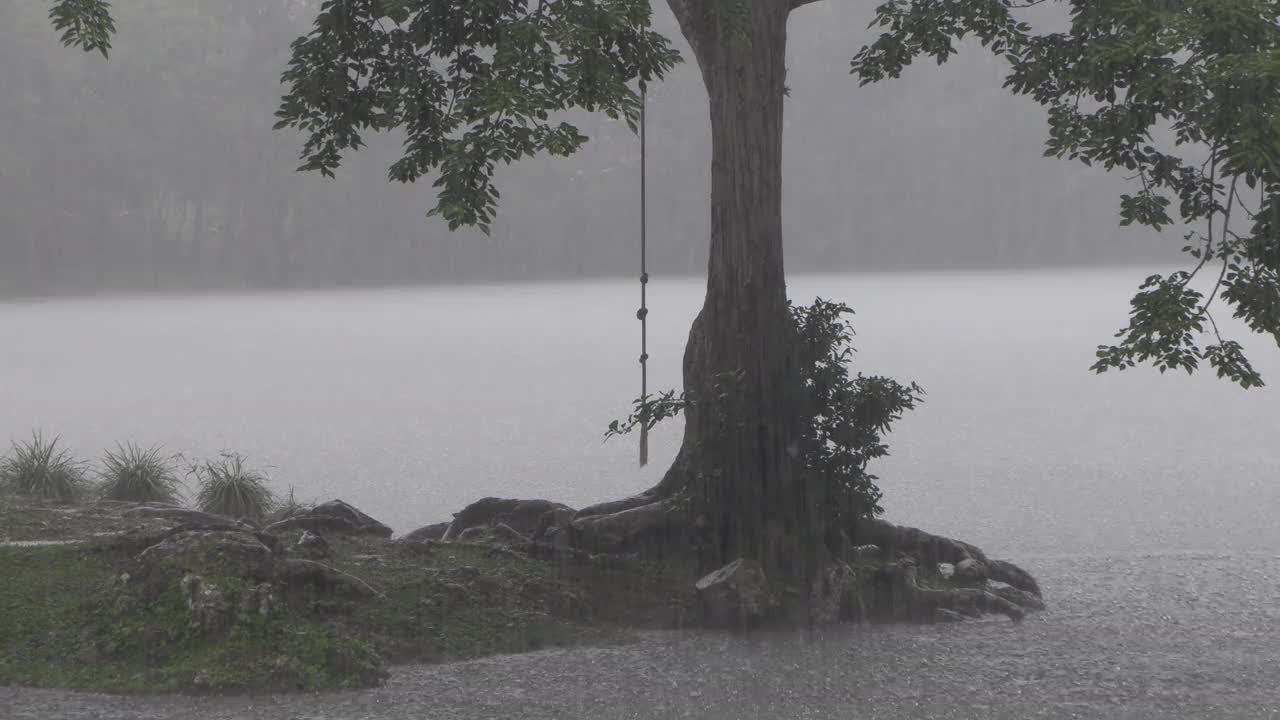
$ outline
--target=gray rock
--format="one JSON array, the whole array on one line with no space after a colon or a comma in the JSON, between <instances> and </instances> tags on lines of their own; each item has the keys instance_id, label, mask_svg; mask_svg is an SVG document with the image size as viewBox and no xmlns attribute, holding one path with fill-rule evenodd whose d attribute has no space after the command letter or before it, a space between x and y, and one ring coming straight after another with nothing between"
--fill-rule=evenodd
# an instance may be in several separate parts
<instances>
[{"instance_id":1,"label":"gray rock","mask_svg":"<svg viewBox=\"0 0 1280 720\"><path fill-rule=\"evenodd\" d=\"M331 554L331 549L328 542L319 534L309 530L304 530L297 543L297 546L309 554L315 557L328 558Z\"/></svg>"},{"instance_id":2,"label":"gray rock","mask_svg":"<svg viewBox=\"0 0 1280 720\"><path fill-rule=\"evenodd\" d=\"M988 576L988 571L986 565L976 559L968 558L955 564L951 579L958 584L968 586L980 586L986 583Z\"/></svg>"},{"instance_id":3,"label":"gray rock","mask_svg":"<svg viewBox=\"0 0 1280 720\"><path fill-rule=\"evenodd\" d=\"M568 527L551 527L542 536L541 541L560 551L568 551L571 547L571 529Z\"/></svg>"},{"instance_id":4,"label":"gray rock","mask_svg":"<svg viewBox=\"0 0 1280 720\"><path fill-rule=\"evenodd\" d=\"M230 610L231 606L224 592L214 584L206 582L201 576L187 572L180 580L179 587L183 600L190 617L190 625L192 629L202 633L210 633L222 630L228 625L231 615Z\"/></svg>"},{"instance_id":5,"label":"gray rock","mask_svg":"<svg viewBox=\"0 0 1280 720\"><path fill-rule=\"evenodd\" d=\"M455 537L456 540L466 542L480 542L490 537L489 528L484 526L474 526L464 530Z\"/></svg>"},{"instance_id":6,"label":"gray rock","mask_svg":"<svg viewBox=\"0 0 1280 720\"><path fill-rule=\"evenodd\" d=\"M152 569L168 570L182 574L191 573L203 576L222 576L267 580L273 576L274 555L271 549L252 533L235 530L189 530L175 533L142 551L138 556L139 562Z\"/></svg>"},{"instance_id":7,"label":"gray rock","mask_svg":"<svg viewBox=\"0 0 1280 720\"><path fill-rule=\"evenodd\" d=\"M944 608L937 608L934 612L934 622L947 623L962 622L967 619L964 615L956 611Z\"/></svg>"},{"instance_id":8,"label":"gray rock","mask_svg":"<svg viewBox=\"0 0 1280 720\"><path fill-rule=\"evenodd\" d=\"M454 515L454 519L441 539L446 540L455 540L466 530L474 527L491 526L501 522L508 525L523 535L532 536L538 529L540 520L545 513L559 509L573 511L568 506L550 501L538 499L530 500L487 497L470 504Z\"/></svg>"},{"instance_id":9,"label":"gray rock","mask_svg":"<svg viewBox=\"0 0 1280 720\"><path fill-rule=\"evenodd\" d=\"M834 562L827 565L814 580L811 596L812 601L809 608L810 621L816 624L831 624L843 619L851 619L853 614L852 607L852 596L857 575L850 566L842 562Z\"/></svg>"},{"instance_id":10,"label":"gray rock","mask_svg":"<svg viewBox=\"0 0 1280 720\"><path fill-rule=\"evenodd\" d=\"M576 514L571 508L556 508L545 513L539 518L537 526L532 536L534 540L550 541L554 536L559 535L564 543L568 542L569 534L568 532L572 526L572 522Z\"/></svg>"},{"instance_id":11,"label":"gray rock","mask_svg":"<svg viewBox=\"0 0 1280 720\"><path fill-rule=\"evenodd\" d=\"M255 530L255 527L243 521L227 517L174 506L150 504L146 504L124 510L120 513L121 517L146 519L169 520L179 523L198 525L205 527L224 527L229 529L248 530Z\"/></svg>"},{"instance_id":12,"label":"gray rock","mask_svg":"<svg viewBox=\"0 0 1280 720\"><path fill-rule=\"evenodd\" d=\"M513 545L519 545L528 542L530 538L505 523L499 522L493 526L492 530L494 537L498 542Z\"/></svg>"},{"instance_id":13,"label":"gray rock","mask_svg":"<svg viewBox=\"0 0 1280 720\"><path fill-rule=\"evenodd\" d=\"M1042 598L1032 593L1013 587L1006 585L1001 585L988 588L988 591L1013 603L1027 609L1036 610L1044 610L1045 606Z\"/></svg>"},{"instance_id":14,"label":"gray rock","mask_svg":"<svg viewBox=\"0 0 1280 720\"><path fill-rule=\"evenodd\" d=\"M1031 593L1036 596L1040 596L1041 592L1037 582L1031 574L1010 562L988 558L986 562L988 567L988 576L990 580L1006 583L1014 588Z\"/></svg>"},{"instance_id":15,"label":"gray rock","mask_svg":"<svg viewBox=\"0 0 1280 720\"><path fill-rule=\"evenodd\" d=\"M449 522L442 522L421 527L403 536L399 541L410 543L420 542L426 540L438 540L442 539L450 524Z\"/></svg>"},{"instance_id":16,"label":"gray rock","mask_svg":"<svg viewBox=\"0 0 1280 720\"><path fill-rule=\"evenodd\" d=\"M758 561L740 558L708 574L696 582L695 588L702 603L706 623L711 626L739 627L752 624L764 617L773 607L774 602L769 593L764 571Z\"/></svg>"},{"instance_id":17,"label":"gray rock","mask_svg":"<svg viewBox=\"0 0 1280 720\"><path fill-rule=\"evenodd\" d=\"M321 532L342 532L360 535L372 535L389 539L393 533L391 528L341 500L332 500L302 511L268 526L265 532L276 532L299 529Z\"/></svg>"}]
</instances>

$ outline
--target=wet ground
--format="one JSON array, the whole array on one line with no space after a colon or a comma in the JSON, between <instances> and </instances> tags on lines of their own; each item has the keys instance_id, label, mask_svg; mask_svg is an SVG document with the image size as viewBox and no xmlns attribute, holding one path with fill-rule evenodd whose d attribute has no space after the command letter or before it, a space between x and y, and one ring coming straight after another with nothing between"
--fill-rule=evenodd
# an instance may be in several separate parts
<instances>
[{"instance_id":1,"label":"wet ground","mask_svg":"<svg viewBox=\"0 0 1280 720\"><path fill-rule=\"evenodd\" d=\"M0 717L13 720L186 720L363 720L521 718L613 720L627 718L860 718L893 720L1075 718L1122 719L1280 719L1280 555L1175 554L1102 557L1066 556L1025 558L1041 577L1051 608L1017 625L1001 619L932 627L843 627L806 637L655 634L624 648L552 651L451 665L400 667L385 687L367 692L303 696L130 698L54 691L0 689Z\"/></svg>"}]
</instances>

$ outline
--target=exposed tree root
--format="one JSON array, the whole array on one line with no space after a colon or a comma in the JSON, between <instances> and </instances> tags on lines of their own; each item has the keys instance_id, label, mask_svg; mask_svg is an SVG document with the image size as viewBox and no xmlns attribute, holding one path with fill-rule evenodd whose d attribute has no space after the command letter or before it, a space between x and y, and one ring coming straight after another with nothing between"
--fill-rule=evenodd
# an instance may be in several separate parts
<instances>
[{"instance_id":1,"label":"exposed tree root","mask_svg":"<svg viewBox=\"0 0 1280 720\"><path fill-rule=\"evenodd\" d=\"M1009 562L993 559L971 544L878 519L866 519L848 528L852 537L815 584L803 608L777 610L785 616L819 622L865 618L934 622L997 613L1020 621L1028 611L1043 609L1038 583L1029 573ZM698 549L704 530L679 492L670 492L672 470L659 486L631 498L594 505L578 511L546 500L481 499L456 514L443 540L486 539L560 566L566 576L608 578L604 584L627 583L626 575L647 572L644 560L655 561L668 571L683 567L693 574L698 568ZM784 606L799 599L793 588L776 597ZM938 568L943 562L957 566L952 579L944 579Z\"/></svg>"},{"instance_id":2,"label":"exposed tree root","mask_svg":"<svg viewBox=\"0 0 1280 720\"><path fill-rule=\"evenodd\" d=\"M583 517L580 512L571 522L571 535L575 546L597 552L622 552L656 546L666 546L687 535L692 525L687 513L673 497L643 504L629 506L621 510Z\"/></svg>"},{"instance_id":3,"label":"exposed tree root","mask_svg":"<svg viewBox=\"0 0 1280 720\"><path fill-rule=\"evenodd\" d=\"M992 593L1026 609L1033 610L1041 610L1045 609L1044 603L1040 596L1009 586L996 587L988 588L988 592Z\"/></svg>"},{"instance_id":4,"label":"exposed tree root","mask_svg":"<svg viewBox=\"0 0 1280 720\"><path fill-rule=\"evenodd\" d=\"M650 490L627 498L595 504L584 508L577 512L577 517L584 518L613 514L629 510L656 502L661 498L654 491Z\"/></svg>"},{"instance_id":5,"label":"exposed tree root","mask_svg":"<svg viewBox=\"0 0 1280 720\"><path fill-rule=\"evenodd\" d=\"M947 611L970 617L976 617L986 613L1004 614L1016 622L1024 618L1027 610L1006 598L984 589L972 588L935 588L921 582L914 560L906 559L877 570L864 594L864 606L871 618L922 621L936 621L940 611Z\"/></svg>"},{"instance_id":6,"label":"exposed tree root","mask_svg":"<svg viewBox=\"0 0 1280 720\"><path fill-rule=\"evenodd\" d=\"M858 545L876 545L881 549L884 560L891 561L901 555L913 557L923 565L932 566L942 563L957 565L967 560L978 561L985 569L985 579L1005 583L1019 590L1039 596L1041 592L1037 582L1031 574L1007 561L989 559L982 550L968 543L928 533L913 527L899 526L882 519L875 518L858 521L853 527L853 544Z\"/></svg>"}]
</instances>

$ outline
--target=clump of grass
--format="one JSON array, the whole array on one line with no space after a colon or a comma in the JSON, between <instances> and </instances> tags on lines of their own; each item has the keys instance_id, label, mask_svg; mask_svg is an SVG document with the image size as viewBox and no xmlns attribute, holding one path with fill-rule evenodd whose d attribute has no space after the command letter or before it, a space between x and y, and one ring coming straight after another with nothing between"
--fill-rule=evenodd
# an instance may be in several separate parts
<instances>
[{"instance_id":1,"label":"clump of grass","mask_svg":"<svg viewBox=\"0 0 1280 720\"><path fill-rule=\"evenodd\" d=\"M199 487L196 499L196 506L204 512L257 522L267 516L276 505L274 496L266 485L267 478L263 473L247 468L242 455L234 453L222 453L218 460L207 460L192 466L190 473L197 479Z\"/></svg>"},{"instance_id":2,"label":"clump of grass","mask_svg":"<svg viewBox=\"0 0 1280 720\"><path fill-rule=\"evenodd\" d=\"M301 501L296 498L295 492L295 488L291 485L286 495L275 505L274 509L269 515L268 520L272 522L283 520L302 513L315 507L315 503Z\"/></svg>"},{"instance_id":3,"label":"clump of grass","mask_svg":"<svg viewBox=\"0 0 1280 720\"><path fill-rule=\"evenodd\" d=\"M177 503L180 482L174 471L172 458L161 454L160 448L156 446L144 449L132 443L127 443L107 452L103 460L103 467L99 474L102 482L100 489L103 499L134 502L154 502Z\"/></svg>"},{"instance_id":4,"label":"clump of grass","mask_svg":"<svg viewBox=\"0 0 1280 720\"><path fill-rule=\"evenodd\" d=\"M76 459L64 448L58 447L59 437L46 441L42 433L36 431L28 442L15 442L10 455L0 460L0 488L42 501L70 502L76 499L87 485L85 465Z\"/></svg>"}]
</instances>

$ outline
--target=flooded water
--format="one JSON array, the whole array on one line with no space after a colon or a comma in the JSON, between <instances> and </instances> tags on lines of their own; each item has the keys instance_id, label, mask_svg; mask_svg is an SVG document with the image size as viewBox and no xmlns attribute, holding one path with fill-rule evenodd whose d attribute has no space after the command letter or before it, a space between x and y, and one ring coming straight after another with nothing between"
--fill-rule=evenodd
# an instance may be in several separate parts
<instances>
[{"instance_id":1,"label":"flooded water","mask_svg":"<svg viewBox=\"0 0 1280 720\"><path fill-rule=\"evenodd\" d=\"M1019 625L991 622L924 628L841 628L813 638L765 639L657 635L626 649L542 653L445 667L401 669L384 690L338 696L195 700L203 718L583 717L827 718L1280 718L1275 666L1280 659L1280 442L1280 401L1272 388L1246 392L1209 376L1162 376L1151 370L1092 376L1092 350L1125 322L1128 299L1145 270L800 277L790 284L799 303L820 294L855 306L860 370L918 381L929 395L890 438L893 455L877 466L890 519L966 539L1030 569L1041 581L1051 608ZM91 458L118 441L158 442L197 458L230 448L269 468L275 487L317 499L342 497L402 532L440 519L481 495L545 497L579 505L629 494L653 485L676 450L678 427L661 428L652 440L652 463L641 471L630 439L601 441L608 420L624 416L639 390L637 290L632 282L131 300L0 304L0 336L13 340L0 356L0 440L25 437L34 427L62 435L75 451ZM190 699L129 699L0 689L0 716L22 718L165 718L189 715ZM651 284L651 384L678 386L681 348L702 291L693 280ZM1280 384L1280 354L1272 343L1242 338L1266 378Z\"/></svg>"}]
</instances>

